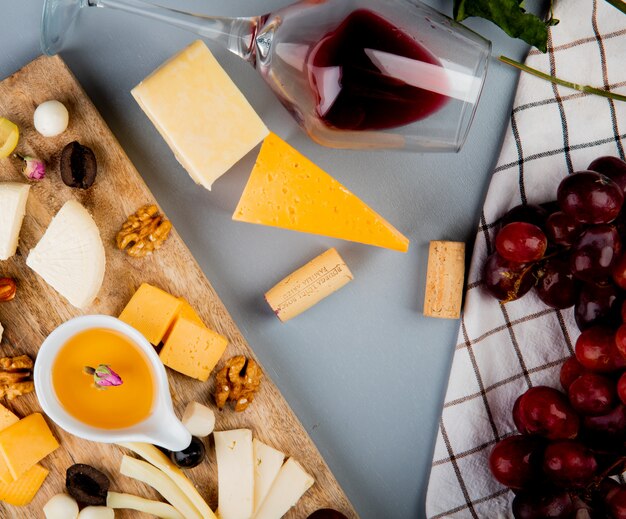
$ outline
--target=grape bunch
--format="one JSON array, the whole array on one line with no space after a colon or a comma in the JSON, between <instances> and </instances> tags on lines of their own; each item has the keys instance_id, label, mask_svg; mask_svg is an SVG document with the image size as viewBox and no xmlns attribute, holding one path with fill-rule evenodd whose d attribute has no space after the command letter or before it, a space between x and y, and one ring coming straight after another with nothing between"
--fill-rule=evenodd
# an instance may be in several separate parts
<instances>
[{"instance_id":1,"label":"grape bunch","mask_svg":"<svg viewBox=\"0 0 626 519\"><path fill-rule=\"evenodd\" d=\"M575 320L581 332L575 346L575 354L562 365L560 375L562 391L546 386L531 387L517 399L513 408L513 420L519 433L505 438L496 444L489 458L489 466L495 479L514 491L513 514L517 519L570 518L626 518L626 486L610 478L626 471L626 252L621 245L626 243L626 162L614 157L599 157L586 170L571 174L559 184L556 202L540 205L518 205L503 216L495 240L495 252L486 259L483 274L484 286L491 295L503 302L518 299L533 289L546 305L559 309L574 307Z\"/></svg>"}]
</instances>

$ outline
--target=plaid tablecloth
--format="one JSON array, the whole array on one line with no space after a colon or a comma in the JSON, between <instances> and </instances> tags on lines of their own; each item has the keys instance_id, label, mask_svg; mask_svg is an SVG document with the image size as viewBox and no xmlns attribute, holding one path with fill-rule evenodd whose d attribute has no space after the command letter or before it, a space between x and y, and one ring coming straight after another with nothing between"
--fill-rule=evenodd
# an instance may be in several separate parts
<instances>
[{"instance_id":1,"label":"plaid tablecloth","mask_svg":"<svg viewBox=\"0 0 626 519\"><path fill-rule=\"evenodd\" d=\"M513 494L491 478L487 458L495 443L515 431L511 413L515 399L530 386L543 385L558 387L560 365L571 354L579 332L574 321L572 309L561 311L548 308L531 292L518 301L502 305L487 295L481 285L482 265L493 249L494 229L500 217L510 208L521 203L541 203L556 199L556 187L565 175L586 168L593 159L602 155L624 156L624 141L626 137L626 104L580 93L522 74L508 128L480 219L469 274L465 305L436 443L426 505L428 518L485 518L512 517L510 506ZM527 59L528 65L574 82L607 88L626 94L626 16L602 0L560 0L554 14L562 22L552 29L548 52L544 54L532 50Z\"/></svg>"}]
</instances>

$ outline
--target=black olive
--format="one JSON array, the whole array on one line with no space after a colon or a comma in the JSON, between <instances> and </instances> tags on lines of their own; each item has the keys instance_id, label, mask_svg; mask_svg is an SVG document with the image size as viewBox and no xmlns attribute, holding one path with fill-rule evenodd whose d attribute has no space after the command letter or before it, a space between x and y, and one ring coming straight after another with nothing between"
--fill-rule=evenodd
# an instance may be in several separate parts
<instances>
[{"instance_id":1,"label":"black olive","mask_svg":"<svg viewBox=\"0 0 626 519\"><path fill-rule=\"evenodd\" d=\"M74 141L65 146L61 154L60 167L62 181L68 186L71 187L87 189L92 186L95 180L97 172L97 164L95 156L92 150L88 147Z\"/></svg>"},{"instance_id":2,"label":"black olive","mask_svg":"<svg viewBox=\"0 0 626 519\"><path fill-rule=\"evenodd\" d=\"M191 443L187 448L180 451L174 451L170 452L170 458L174 464L181 468L193 468L200 464L205 459L205 447L203 441L196 437L192 437Z\"/></svg>"},{"instance_id":3,"label":"black olive","mask_svg":"<svg viewBox=\"0 0 626 519\"><path fill-rule=\"evenodd\" d=\"M316 511L309 515L307 519L348 519L345 515L335 510L327 508L323 508L325 509L320 509Z\"/></svg>"},{"instance_id":4,"label":"black olive","mask_svg":"<svg viewBox=\"0 0 626 519\"><path fill-rule=\"evenodd\" d=\"M108 477L100 471L89 465L83 464L75 464L68 468L66 472L66 486L69 493L80 505L89 506L106 506L106 501L110 483Z\"/></svg>"}]
</instances>

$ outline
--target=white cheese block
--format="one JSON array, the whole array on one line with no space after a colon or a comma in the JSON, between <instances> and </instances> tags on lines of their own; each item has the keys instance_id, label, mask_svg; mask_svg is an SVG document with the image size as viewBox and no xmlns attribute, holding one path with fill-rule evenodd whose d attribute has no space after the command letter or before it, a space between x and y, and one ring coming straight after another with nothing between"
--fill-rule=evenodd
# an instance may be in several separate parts
<instances>
[{"instance_id":1,"label":"white cheese block","mask_svg":"<svg viewBox=\"0 0 626 519\"><path fill-rule=\"evenodd\" d=\"M52 221L43 236L34 248L30 251L26 264L44 279L53 288L63 296L74 306L82 309L92 303L99 291L104 278L105 266L105 252L98 228L88 211L78 201L70 200L64 204Z\"/></svg>"},{"instance_id":2,"label":"white cheese block","mask_svg":"<svg viewBox=\"0 0 626 519\"><path fill-rule=\"evenodd\" d=\"M214 432L215 446L218 469L218 516L222 519L250 519L253 513L254 479L252 433L249 429L239 429L227 431Z\"/></svg>"},{"instance_id":3,"label":"white cheese block","mask_svg":"<svg viewBox=\"0 0 626 519\"><path fill-rule=\"evenodd\" d=\"M258 511L259 507L269 491L283 464L285 454L262 442L255 438L253 441L254 463L254 512Z\"/></svg>"},{"instance_id":4,"label":"white cheese block","mask_svg":"<svg viewBox=\"0 0 626 519\"><path fill-rule=\"evenodd\" d=\"M179 161L195 182L210 190L212 183L230 168L268 135L269 131L240 91L201 40L197 40L161 66L130 92L166 141Z\"/></svg>"},{"instance_id":5,"label":"white cheese block","mask_svg":"<svg viewBox=\"0 0 626 519\"><path fill-rule=\"evenodd\" d=\"M190 402L186 407L181 421L183 424L192 435L198 437L206 437L212 433L215 425L215 415L213 411L207 407L197 402Z\"/></svg>"},{"instance_id":6,"label":"white cheese block","mask_svg":"<svg viewBox=\"0 0 626 519\"><path fill-rule=\"evenodd\" d=\"M6 260L15 254L18 245L19 235L26 209L26 204L29 192L30 186L26 184L10 182L0 183L0 260Z\"/></svg>"},{"instance_id":7,"label":"white cheese block","mask_svg":"<svg viewBox=\"0 0 626 519\"><path fill-rule=\"evenodd\" d=\"M314 483L313 477L306 473L299 463L290 457L285 463L279 472L268 494L264 500L260 508L254 516L254 519L279 519L288 512L288 510L296 504L300 498Z\"/></svg>"}]
</instances>

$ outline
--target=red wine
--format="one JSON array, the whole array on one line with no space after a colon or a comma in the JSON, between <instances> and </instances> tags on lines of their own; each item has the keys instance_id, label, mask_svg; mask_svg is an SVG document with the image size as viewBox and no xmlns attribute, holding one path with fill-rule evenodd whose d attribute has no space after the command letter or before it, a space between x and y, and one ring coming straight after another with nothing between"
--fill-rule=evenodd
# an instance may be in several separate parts
<instances>
[{"instance_id":1,"label":"red wine","mask_svg":"<svg viewBox=\"0 0 626 519\"><path fill-rule=\"evenodd\" d=\"M426 118L441 108L449 98L444 95L410 85L399 79L383 74L368 55L370 49L437 66L442 65L429 51L400 29L372 11L361 9L354 11L334 30L325 35L311 50L307 59L307 65L310 84L316 98L316 109L321 120L328 126L342 130L381 130L405 125Z\"/></svg>"}]
</instances>

